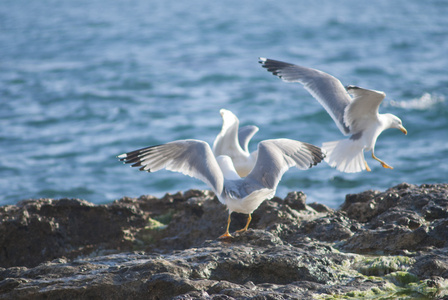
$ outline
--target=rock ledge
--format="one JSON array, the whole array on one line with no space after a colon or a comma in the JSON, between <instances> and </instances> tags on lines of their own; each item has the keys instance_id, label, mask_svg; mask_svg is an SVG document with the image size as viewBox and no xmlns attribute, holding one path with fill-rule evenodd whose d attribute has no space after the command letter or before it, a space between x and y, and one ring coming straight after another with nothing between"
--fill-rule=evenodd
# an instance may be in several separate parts
<instances>
[{"instance_id":1,"label":"rock ledge","mask_svg":"<svg viewBox=\"0 0 448 300\"><path fill-rule=\"evenodd\" d=\"M349 195L338 211L316 203L306 204L306 196L301 192L292 192L284 199L275 198L262 204L254 213L250 229L227 240L215 240L224 230L227 213L211 192L194 190L165 196L160 199L154 197L124 198L107 205L95 205L80 199L43 199L22 201L16 205L0 207L0 299L251 299L328 299L332 298L413 299L448 299L448 184L426 184L419 186L402 183L383 192L371 191ZM247 215L232 214L231 232L244 226Z\"/></svg>"}]
</instances>

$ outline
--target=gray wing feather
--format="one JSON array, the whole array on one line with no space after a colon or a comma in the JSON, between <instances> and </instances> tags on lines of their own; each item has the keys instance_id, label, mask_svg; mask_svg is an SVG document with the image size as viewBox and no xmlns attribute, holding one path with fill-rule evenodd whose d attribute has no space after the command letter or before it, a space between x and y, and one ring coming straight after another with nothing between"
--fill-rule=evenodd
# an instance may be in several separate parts
<instances>
[{"instance_id":1,"label":"gray wing feather","mask_svg":"<svg viewBox=\"0 0 448 300\"><path fill-rule=\"evenodd\" d=\"M347 107L345 113L345 119L346 123L350 128L352 133L356 133L361 131L367 128L372 120L377 120L379 107L381 103L385 97L385 93L380 91L366 89L350 85L352 86L347 86L347 90L353 97L353 101Z\"/></svg>"},{"instance_id":2,"label":"gray wing feather","mask_svg":"<svg viewBox=\"0 0 448 300\"><path fill-rule=\"evenodd\" d=\"M229 153L242 153L243 151L238 141L238 135L239 121L237 117L230 111L225 109L221 109L220 112L223 119L223 123L222 128L220 132L215 139L213 146L213 152L216 157L220 155L226 155L233 156Z\"/></svg>"},{"instance_id":3,"label":"gray wing feather","mask_svg":"<svg viewBox=\"0 0 448 300\"><path fill-rule=\"evenodd\" d=\"M284 173L290 168L294 166L300 169L307 169L321 162L325 156L325 155L319 147L310 144L288 139L276 139L272 140L264 140L258 144L258 157L255 166L251 172L245 179L258 182L263 186L270 189L276 189L276 188Z\"/></svg>"},{"instance_id":4,"label":"gray wing feather","mask_svg":"<svg viewBox=\"0 0 448 300\"><path fill-rule=\"evenodd\" d=\"M351 103L351 98L340 81L336 78L324 72L314 69L274 60L264 58L260 58L260 64L270 72L287 82L296 82L301 83L304 87L326 110L332 118L342 133L346 135L350 133L349 127L345 124L344 117L344 112L347 105Z\"/></svg>"},{"instance_id":5,"label":"gray wing feather","mask_svg":"<svg viewBox=\"0 0 448 300\"><path fill-rule=\"evenodd\" d=\"M120 155L117 157L126 164L132 164L132 167L140 167L141 171L155 172L164 168L171 171L182 173L201 180L212 188L217 195L222 193L224 180L222 172L217 162L209 145L205 142L197 140L179 140L170 143L144 148Z\"/></svg>"},{"instance_id":6,"label":"gray wing feather","mask_svg":"<svg viewBox=\"0 0 448 300\"><path fill-rule=\"evenodd\" d=\"M260 129L256 126L252 125L249 125L239 128L238 135L239 144L241 147L245 152L249 152L249 150L248 145L251 139L259 130Z\"/></svg>"}]
</instances>

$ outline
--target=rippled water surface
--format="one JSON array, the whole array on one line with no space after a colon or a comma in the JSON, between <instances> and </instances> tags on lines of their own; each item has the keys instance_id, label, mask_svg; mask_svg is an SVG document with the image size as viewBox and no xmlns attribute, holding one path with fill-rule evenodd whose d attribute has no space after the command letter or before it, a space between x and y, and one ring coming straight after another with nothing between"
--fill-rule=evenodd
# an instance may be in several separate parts
<instances>
[{"instance_id":1,"label":"rippled water surface","mask_svg":"<svg viewBox=\"0 0 448 300\"><path fill-rule=\"evenodd\" d=\"M238 116L242 125L255 124L260 128L251 145L253 151L258 141L270 138L290 138L317 144L343 138L333 121L318 103L299 84L287 84L267 72L257 62L259 56L282 60L323 70L339 78L344 85L352 84L387 92L379 112L390 112L400 117L408 131L407 137L397 130L386 130L378 140L375 154L393 166L394 170L386 170L366 154L372 173L343 174L323 164L306 171L292 169L283 177L276 195L284 197L288 191L303 190L308 196L308 201L316 201L335 207L342 203L346 194L371 189L383 190L402 181L416 184L447 182L448 130L448 2L444 1L299 1L209 1L197 0L178 2L151 0L109 1L3 0L0 9L0 205L11 204L24 199L47 197L78 197L97 203L106 203L125 196L135 197L144 194L162 195L192 188L205 189L206 185L195 179L167 171L148 174L123 165L116 160L116 155L138 148L185 138L203 139L211 144L221 127L220 108L227 108Z\"/></svg>"}]
</instances>

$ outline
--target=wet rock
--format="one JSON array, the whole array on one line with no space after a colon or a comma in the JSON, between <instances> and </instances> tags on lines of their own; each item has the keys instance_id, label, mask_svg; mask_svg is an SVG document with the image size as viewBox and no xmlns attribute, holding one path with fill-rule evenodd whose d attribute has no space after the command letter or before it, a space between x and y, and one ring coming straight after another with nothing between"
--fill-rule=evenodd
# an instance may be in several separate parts
<instances>
[{"instance_id":1,"label":"wet rock","mask_svg":"<svg viewBox=\"0 0 448 300\"><path fill-rule=\"evenodd\" d=\"M212 192L195 190L166 195L160 199L150 196L135 198L126 197L107 205L95 205L80 199L44 199L23 201L17 205L0 207L0 299L83 299L88 298L119 299L305 299L333 297L350 298L443 298L448 296L448 184L440 184L416 186L404 183L384 191L369 191L354 195L348 195L340 210L334 210L317 203L307 204L303 192L290 192L285 199L276 198L264 202L253 214L253 219L248 232L234 233L232 239L216 240L225 230L228 213ZM233 213L232 217L231 232L244 227L248 215Z\"/></svg>"},{"instance_id":2,"label":"wet rock","mask_svg":"<svg viewBox=\"0 0 448 300\"><path fill-rule=\"evenodd\" d=\"M421 256L409 271L415 274L421 278L428 278L437 277L448 278L448 252L443 253L439 253L435 252L437 253L433 253Z\"/></svg>"},{"instance_id":3,"label":"wet rock","mask_svg":"<svg viewBox=\"0 0 448 300\"><path fill-rule=\"evenodd\" d=\"M230 241L210 241L202 247L183 250L169 255L153 255L133 253L127 253L74 260L70 263L64 260L44 263L34 268L13 268L0 270L0 277L3 294L13 298L34 299L53 298L58 289L63 289L57 296L72 299L86 296L96 298L119 299L126 295L136 299L166 299L193 291L203 295L223 294L232 297L239 297L243 295L276 294L275 290L298 281L309 281L320 285L333 283L337 278L337 272L331 267L335 262L332 258L327 256L327 249L317 248L311 252L286 245L267 232L260 230L250 230L249 237L241 235ZM335 256L338 263L340 254ZM302 290L303 295L308 291Z\"/></svg>"},{"instance_id":4,"label":"wet rock","mask_svg":"<svg viewBox=\"0 0 448 300\"><path fill-rule=\"evenodd\" d=\"M299 192L295 191L293 192L289 192L285 198L283 203L287 205L291 208L297 210L302 210L306 209L306 196L303 192Z\"/></svg>"},{"instance_id":5,"label":"wet rock","mask_svg":"<svg viewBox=\"0 0 448 300\"><path fill-rule=\"evenodd\" d=\"M342 249L353 252L362 253L375 253L375 252L396 254L405 251L413 251L444 247L448 245L447 215L448 211L448 184L423 185L419 187L403 183L384 192L375 192L371 191L362 193L358 196L347 196L348 200L342 206L341 210L346 212L348 217L357 221L363 226L342 244Z\"/></svg>"},{"instance_id":6,"label":"wet rock","mask_svg":"<svg viewBox=\"0 0 448 300\"><path fill-rule=\"evenodd\" d=\"M350 237L354 234L352 230L355 230L357 222L354 222L348 218L343 212L335 212L333 213L329 213L322 217L308 221L304 223L300 227L296 232L308 237L316 239L320 241L330 242L341 241L346 239Z\"/></svg>"},{"instance_id":7,"label":"wet rock","mask_svg":"<svg viewBox=\"0 0 448 300\"><path fill-rule=\"evenodd\" d=\"M309 204L308 205L316 211L319 212L323 213L326 212L331 212L334 210L329 207L325 205L320 203L313 202Z\"/></svg>"},{"instance_id":8,"label":"wet rock","mask_svg":"<svg viewBox=\"0 0 448 300\"><path fill-rule=\"evenodd\" d=\"M0 266L5 267L18 266L35 266L41 262L63 256L71 258L103 249L112 249L120 250L132 248L132 243L127 238L123 228L143 226L145 222L141 211L134 206L118 203L97 206L83 200L75 199L63 199L59 200L47 199L21 201L15 206L8 206L0 207L0 217L2 221L0 227Z\"/></svg>"}]
</instances>

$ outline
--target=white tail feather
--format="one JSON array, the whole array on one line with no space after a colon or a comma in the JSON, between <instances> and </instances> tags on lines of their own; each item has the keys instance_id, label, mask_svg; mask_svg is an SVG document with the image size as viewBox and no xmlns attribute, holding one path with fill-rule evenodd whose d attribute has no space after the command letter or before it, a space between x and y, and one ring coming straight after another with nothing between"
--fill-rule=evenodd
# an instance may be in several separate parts
<instances>
[{"instance_id":1,"label":"white tail feather","mask_svg":"<svg viewBox=\"0 0 448 300\"><path fill-rule=\"evenodd\" d=\"M347 139L342 140L323 143L322 147L327 153L325 160L331 167L336 167L336 169L342 172L351 173L361 172L366 169L365 164L363 149L357 144L353 140Z\"/></svg>"}]
</instances>

